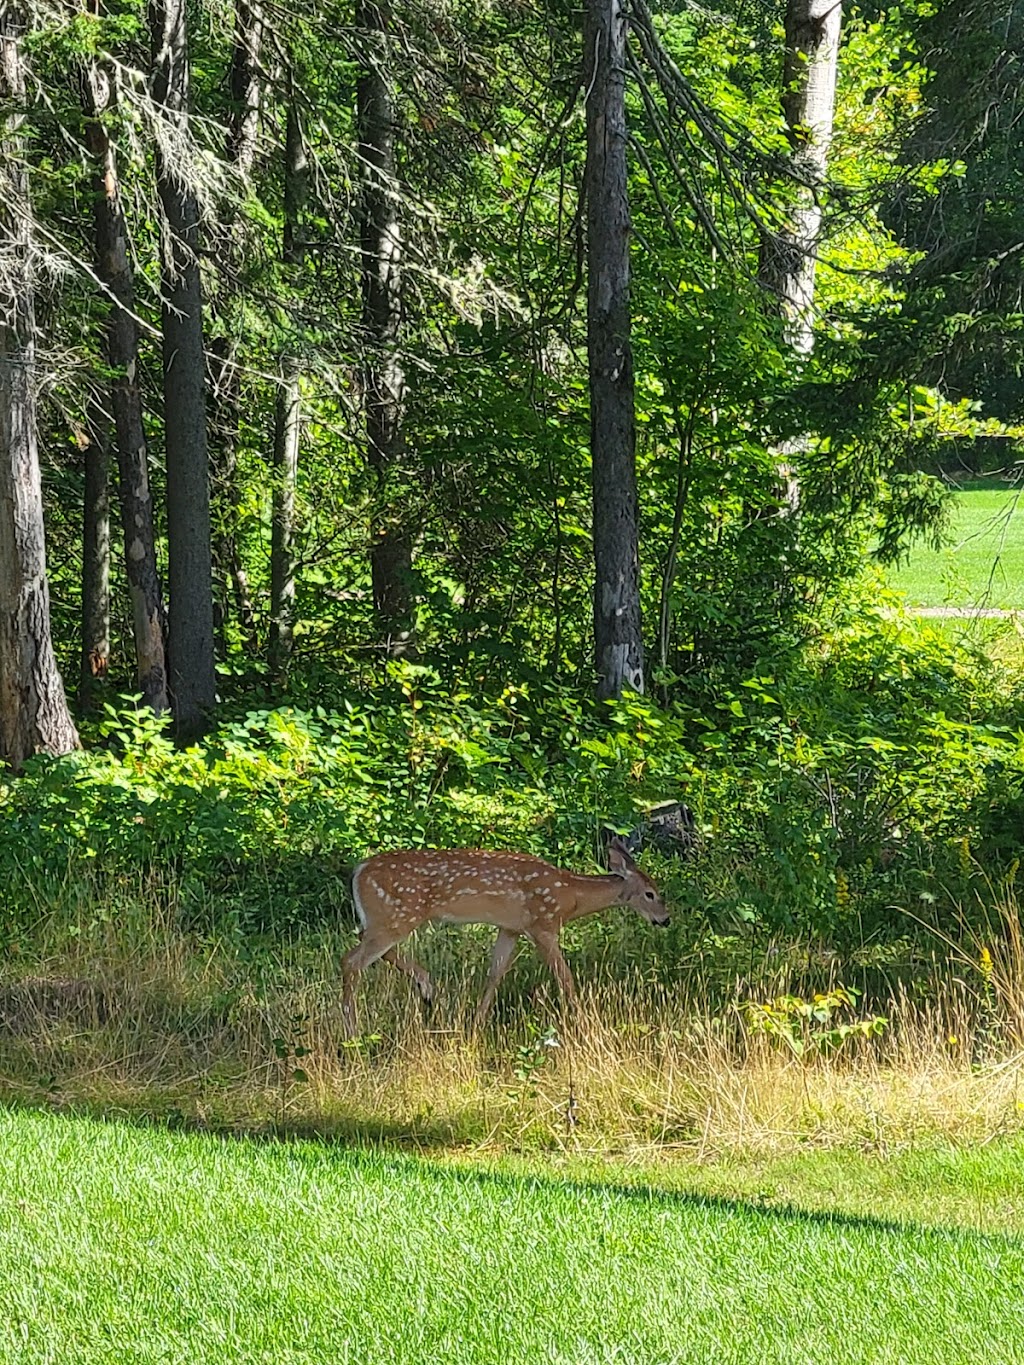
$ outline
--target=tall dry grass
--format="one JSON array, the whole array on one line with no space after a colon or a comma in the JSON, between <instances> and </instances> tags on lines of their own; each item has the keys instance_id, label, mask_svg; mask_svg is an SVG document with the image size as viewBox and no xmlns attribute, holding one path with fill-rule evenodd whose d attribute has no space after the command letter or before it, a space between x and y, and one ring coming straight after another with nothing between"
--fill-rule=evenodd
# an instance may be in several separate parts
<instances>
[{"instance_id":1,"label":"tall dry grass","mask_svg":"<svg viewBox=\"0 0 1024 1365\"><path fill-rule=\"evenodd\" d=\"M642 1158L678 1151L706 1157L726 1152L798 1149L814 1143L888 1151L941 1138L980 1141L1024 1128L1024 941L1015 900L1005 895L984 945L965 938L912 989L897 985L886 1004L887 1025L878 1037L849 1036L829 1055L810 1045L801 1057L779 1036L752 1033L743 1004L754 988L740 982L731 1003L712 1005L698 964L670 988L643 980L590 979L574 1017L562 1018L553 989L526 971L504 996L486 1033L474 1037L467 1026L486 959L481 945L448 962L437 1007L426 1022L406 979L381 965L365 974L360 1003L365 1033L352 1043L343 1038L337 962L352 936L325 933L270 947L205 937L183 930L172 889L149 885L101 902L83 892L39 919L30 945L0 975L0 1093L5 1099L163 1118L240 1131L306 1131L432 1147L520 1150L541 1147ZM761 994L800 997L803 982L787 967Z\"/></svg>"}]
</instances>

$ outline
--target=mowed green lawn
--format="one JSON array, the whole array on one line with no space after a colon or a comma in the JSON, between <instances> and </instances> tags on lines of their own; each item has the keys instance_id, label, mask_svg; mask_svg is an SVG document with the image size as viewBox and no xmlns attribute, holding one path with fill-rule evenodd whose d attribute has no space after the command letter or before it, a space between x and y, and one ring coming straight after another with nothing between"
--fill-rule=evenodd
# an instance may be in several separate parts
<instances>
[{"instance_id":1,"label":"mowed green lawn","mask_svg":"<svg viewBox=\"0 0 1024 1365\"><path fill-rule=\"evenodd\" d=\"M313 1143L253 1143L35 1113L0 1111L0 1360L15 1362L189 1362L355 1365L500 1365L785 1362L960 1363L1024 1361L1024 1243L1014 1235L781 1210L699 1196L568 1180L564 1175L476 1169ZM1007 1178L1006 1154L993 1150L1000 1188ZM970 1156L974 1187L983 1157Z\"/></svg>"},{"instance_id":2,"label":"mowed green lawn","mask_svg":"<svg viewBox=\"0 0 1024 1365\"><path fill-rule=\"evenodd\" d=\"M937 551L918 543L908 562L888 575L893 585L906 594L910 606L964 606L1024 609L1024 489L1014 488L1001 481L979 480L966 484L957 492L951 525L951 538L946 548Z\"/></svg>"}]
</instances>

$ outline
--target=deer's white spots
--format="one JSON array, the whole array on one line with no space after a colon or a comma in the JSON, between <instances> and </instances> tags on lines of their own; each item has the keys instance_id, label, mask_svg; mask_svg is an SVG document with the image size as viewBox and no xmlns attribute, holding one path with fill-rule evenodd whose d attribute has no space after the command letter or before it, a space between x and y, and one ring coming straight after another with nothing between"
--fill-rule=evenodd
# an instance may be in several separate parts
<instances>
[{"instance_id":1,"label":"deer's white spots","mask_svg":"<svg viewBox=\"0 0 1024 1365\"><path fill-rule=\"evenodd\" d=\"M478 1011L479 1020L486 1016L498 981L511 960L511 953L500 951L504 936L525 934L544 944L544 956L568 999L574 998L573 976L558 947L559 931L568 918L598 912L624 900L629 902L646 918L663 922L667 912L651 882L624 856L619 859L612 876L585 876L563 871L528 854L463 850L448 854L426 851L377 855L357 867L353 875L353 901L364 932L363 943L346 955L343 966L345 1015L351 1029L355 1028L354 983L360 972L383 952L407 939L419 925L431 920L493 923L500 931L488 983ZM399 967L429 990L429 978L417 964L403 959ZM653 901L644 897L653 890Z\"/></svg>"}]
</instances>

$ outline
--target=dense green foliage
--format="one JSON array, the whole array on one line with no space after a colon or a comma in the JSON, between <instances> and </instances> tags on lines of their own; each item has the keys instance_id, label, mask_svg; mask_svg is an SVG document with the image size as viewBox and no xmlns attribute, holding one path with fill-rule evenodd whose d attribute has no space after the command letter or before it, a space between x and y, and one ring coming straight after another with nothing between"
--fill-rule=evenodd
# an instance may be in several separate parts
<instances>
[{"instance_id":1,"label":"dense green foliage","mask_svg":"<svg viewBox=\"0 0 1024 1365\"><path fill-rule=\"evenodd\" d=\"M773 675L763 673L667 709L637 697L600 709L542 681L483 697L449 691L425 665L393 664L388 688L372 696L317 689L324 703L238 709L199 748L175 749L162 724L112 709L96 724L90 749L64 759L34 759L22 777L0 788L0 870L8 887L8 934L33 914L38 888L95 871L113 879L155 867L170 873L193 911L225 928L287 927L339 914L346 900L344 872L370 849L422 845L516 847L582 868L592 865L604 824L628 830L657 802L683 799L694 811L699 839L694 857L683 861L651 850L647 866L661 878L677 913L663 969L705 932L812 935L847 951L913 932L919 918L949 927L978 890L987 898L1015 856L1024 762L1015 719L1017 700L987 656L903 616L896 600L848 608L807 653ZM637 929L594 926L589 932L637 935Z\"/></svg>"},{"instance_id":2,"label":"dense green foliage","mask_svg":"<svg viewBox=\"0 0 1024 1365\"><path fill-rule=\"evenodd\" d=\"M955 398L968 397L983 404L987 413L1019 421L1021 414L1021 372L1016 341L1021 325L1021 129L1011 112L1020 98L1022 75L1019 53L1024 19L1017 4L983 5L971 2L964 4L941 3L923 17L918 36L919 49L934 66L924 86L925 110L906 139L905 162L932 161L941 172L933 181L909 177L893 192L886 215L918 258L908 280L906 307L896 326L905 348Z\"/></svg>"},{"instance_id":3,"label":"dense green foliage","mask_svg":"<svg viewBox=\"0 0 1024 1365\"><path fill-rule=\"evenodd\" d=\"M1007 114L1020 77L1009 39L980 6L848 7L816 280L814 354L794 354L759 269L797 195L780 107L784 7L637 6L628 83L634 235L632 298L648 697L591 704L591 558L578 15L563 6L400 2L378 46L349 8L319 1L264 29L257 140L250 169L236 164L240 108L232 84L249 6L192 6L193 124L175 155L203 205L221 699L203 745L178 750L164 722L132 710L131 630L120 552L112 555L114 643L78 755L30 761L19 780L0 778L0 876L9 888L3 936L16 942L40 888L93 869L101 884L159 868L194 919L240 930L290 929L344 909L344 870L375 848L456 844L518 846L580 868L593 865L604 824L630 829L650 804L681 799L694 811L699 840L692 860L648 855L678 913L663 971L700 935L790 933L865 952L880 939L903 939L922 918L947 930L1016 875L1023 785L1018 689L1010 650L983 651L906 617L874 575L949 517L942 467L989 444L1011 457L1017 414L1016 120ZM44 475L55 637L67 680L78 667L83 453L110 390L101 334L110 304L92 270L90 125L82 106L81 73L92 60L115 73L119 99L102 117L116 149L142 324L138 373L150 444L160 557L164 556L158 281L160 225L152 188L159 129L147 92L146 6L119 0L98 9L34 8L27 47L34 82L25 124L36 226L53 272L40 278ZM376 62L395 106L395 186L405 252L400 347L406 382L403 452L383 476L368 457L362 384L380 346L361 307L356 82ZM283 357L301 361L302 436L297 485L295 647L285 667L270 669L271 452ZM416 646L403 662L388 658L369 583L372 528L390 520L412 540ZM291 108L311 168L297 251L286 251L284 133ZM778 465L784 446L800 482L800 514L784 516ZM239 386L233 399L218 367L227 355Z\"/></svg>"},{"instance_id":4,"label":"dense green foliage","mask_svg":"<svg viewBox=\"0 0 1024 1365\"><path fill-rule=\"evenodd\" d=\"M581 280L578 36L567 10L397 5L386 59L397 102L401 202L408 248L403 359L409 377L406 454L382 491L367 466L355 373L369 346L359 314L353 99L364 39L348 12L328 4L281 18L274 44L290 63L287 78L265 79L259 155L244 184L231 164L228 128L238 111L225 94L235 37L230 15L215 8L193 33L196 144L190 169L209 217L208 344L230 347L241 378L237 441L215 401L211 424L216 525L235 539L250 586L255 626L237 616L227 563L217 564L223 667L251 671L265 651L268 629L269 462L280 355L302 357L305 430L298 483L298 624L293 673L324 664L375 680L376 633L368 582L369 522L381 497L414 533L419 648L450 685L497 677L525 682L524 660L585 688L589 670L590 590L587 419ZM784 220L787 194L779 113L782 9L715 13L683 5L653 17L665 60L686 76L697 126L683 118L683 91L637 47L629 105L634 143L634 323L644 599L651 661L663 690L695 675L736 681L780 645L805 636L816 603L855 572L876 540L891 558L914 530L937 524L941 491L919 469L975 430L966 410L942 405L932 362L899 341L907 272L921 244L895 230L889 202L898 194L944 195L951 175L922 119L947 57L915 13L851 9L845 20L835 141L817 291L821 344L809 367L790 355L757 277L764 240ZM137 84L146 67L142 6L125 0L98 16L46 10L30 44L46 102L33 112L36 212L73 262L90 259L84 123L71 70L94 53L123 63L121 103L108 118L122 164L144 322L156 323L157 220L148 203L152 129ZM81 457L71 439L88 427L89 396L103 406L99 326L105 306L90 277L76 271L48 303L46 326L60 371L46 410L51 570L57 590L57 636L70 674L75 656ZM313 177L303 223L304 263L281 264L284 117L296 90ZM799 528L778 517L774 445L809 429L817 434L800 461L804 514ZM144 391L159 496L161 441L155 329L142 334ZM122 688L130 679L130 634L122 614L110 677ZM242 253L221 249L229 231L241 233ZM713 129L714 158L696 136ZM964 380L952 397L974 398Z\"/></svg>"}]
</instances>

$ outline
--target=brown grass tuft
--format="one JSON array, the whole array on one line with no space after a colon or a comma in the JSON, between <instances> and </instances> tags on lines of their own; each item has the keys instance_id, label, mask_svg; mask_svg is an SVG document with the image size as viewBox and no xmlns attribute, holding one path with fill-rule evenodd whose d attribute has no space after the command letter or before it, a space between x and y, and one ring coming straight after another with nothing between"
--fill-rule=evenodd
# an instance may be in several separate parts
<instances>
[{"instance_id":1,"label":"brown grass tuft","mask_svg":"<svg viewBox=\"0 0 1024 1365\"><path fill-rule=\"evenodd\" d=\"M382 966L367 972L360 1005L368 1033L351 1045L342 1038L337 964L348 939L326 935L259 952L185 933L178 925L173 896L148 891L143 909L137 896L117 906L82 903L81 920L43 933L34 956L0 978L0 1090L7 1099L157 1117L234 1130L305 1131L425 1147L512 1151L544 1148L642 1159L681 1151L702 1158L730 1152L780 1152L814 1145L888 1151L943 1139L983 1141L1024 1127L1024 957L1015 903L1004 903L1001 934L991 939L991 967L967 979L965 946L947 970L936 968L922 999L898 987L887 1005L888 1025L878 1037L848 1036L829 1056L810 1046L801 1057L776 1036L752 1034L740 999L714 1013L698 967L671 990L640 980L591 985L575 1018L562 1020L551 989L505 994L494 1022L481 1038L467 1032L483 962L445 972L439 1004L426 1024L406 979ZM799 980L779 980L778 991L800 996Z\"/></svg>"}]
</instances>

